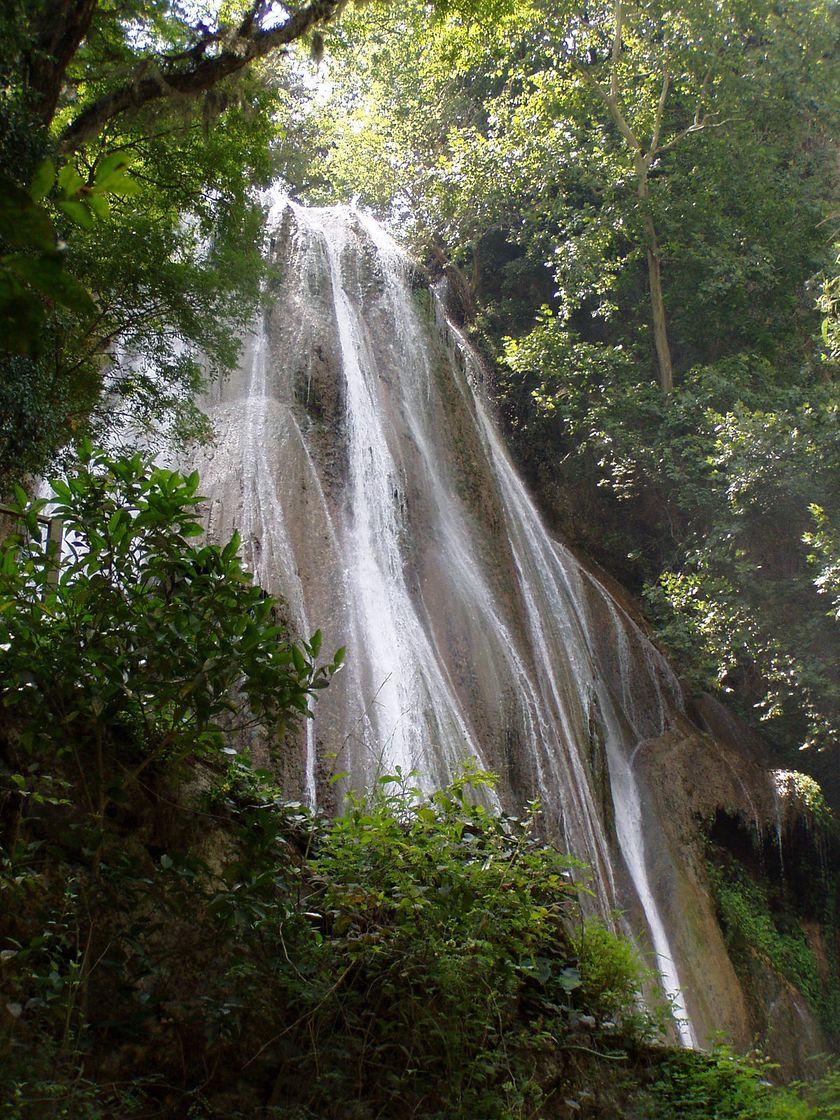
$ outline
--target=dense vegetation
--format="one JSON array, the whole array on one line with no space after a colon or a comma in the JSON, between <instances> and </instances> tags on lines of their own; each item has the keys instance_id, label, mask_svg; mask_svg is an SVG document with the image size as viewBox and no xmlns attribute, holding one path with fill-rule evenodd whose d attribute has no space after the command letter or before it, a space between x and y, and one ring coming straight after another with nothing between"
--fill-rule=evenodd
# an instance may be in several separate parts
<instances>
[{"instance_id":1,"label":"dense vegetation","mask_svg":"<svg viewBox=\"0 0 840 1120\"><path fill-rule=\"evenodd\" d=\"M472 20L457 12L436 19L422 3L368 9L358 18L364 37L361 53L352 27L349 53L332 58L333 103L319 110L326 139L305 187L317 197L356 195L397 226L437 270L444 269L476 338L496 366L497 391L515 450L556 526L644 597L661 636L693 688L719 690L793 758L800 748L836 798L840 696L838 689L837 573L840 515L837 368L837 219L838 29L835 6L818 0L790 3L666 4L620 0L586 5L533 0L512 5L491 20Z\"/></svg>"},{"instance_id":2,"label":"dense vegetation","mask_svg":"<svg viewBox=\"0 0 840 1120\"><path fill-rule=\"evenodd\" d=\"M235 539L224 547L196 543L197 480L156 468L139 457L117 458L83 448L80 469L52 486L70 535L71 559L55 580L55 558L38 540L37 510L20 495L25 534L5 540L0 558L0 671L4 685L0 746L2 857L0 1093L8 1119L170 1117L356 1118L413 1115L447 1120L571 1115L630 1120L716 1115L721 1120L816 1120L838 1114L837 1078L831 1073L811 1086L775 1091L761 1071L726 1052L681 1054L654 1043L663 1025L637 1002L645 977L632 947L579 911L587 869L538 841L536 804L523 819L493 815L480 801L491 776L469 768L446 789L424 797L407 774L386 775L334 820L284 798L268 771L250 768L242 731L259 727L264 748L283 749L286 726L307 714L309 697L340 667L341 655L317 668L318 636L296 645L281 622L282 607L255 587L237 560Z\"/></svg>"},{"instance_id":3,"label":"dense vegetation","mask_svg":"<svg viewBox=\"0 0 840 1120\"><path fill-rule=\"evenodd\" d=\"M27 471L40 472L55 453L91 431L153 442L166 434L178 441L208 433L194 402L201 385L234 364L239 330L256 308L262 270L260 213L255 190L272 178L271 142L280 139L293 104L293 79L270 60L333 16L337 0L319 0L284 18L261 3L225 4L214 14L164 0L111 3L92 0L14 0L0 17L0 487Z\"/></svg>"}]
</instances>

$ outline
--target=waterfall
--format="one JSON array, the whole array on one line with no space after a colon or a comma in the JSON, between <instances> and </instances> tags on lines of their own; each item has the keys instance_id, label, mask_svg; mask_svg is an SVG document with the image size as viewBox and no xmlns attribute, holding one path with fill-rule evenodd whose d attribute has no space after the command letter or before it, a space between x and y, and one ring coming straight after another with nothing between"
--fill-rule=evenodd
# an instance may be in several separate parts
<instances>
[{"instance_id":1,"label":"waterfall","mask_svg":"<svg viewBox=\"0 0 840 1120\"><path fill-rule=\"evenodd\" d=\"M290 620L304 637L317 625L328 649L347 645L347 669L319 699L301 759L303 792L312 800L324 794L330 770L345 772L357 787L399 766L429 788L445 782L470 759L500 775L499 802L511 810L538 796L549 835L592 868L595 904L605 918L623 909L650 944L684 1044L695 1043L647 851L657 823L646 819L645 792L636 770L639 747L661 735L681 707L680 690L665 662L599 582L550 534L511 463L482 393L479 363L409 259L372 219L344 208L304 209L278 197L269 216L275 278L266 315L247 342L241 367L207 406L219 438L198 464L209 503L209 532L220 538L240 529L244 553L262 585L286 600Z\"/></svg>"}]
</instances>

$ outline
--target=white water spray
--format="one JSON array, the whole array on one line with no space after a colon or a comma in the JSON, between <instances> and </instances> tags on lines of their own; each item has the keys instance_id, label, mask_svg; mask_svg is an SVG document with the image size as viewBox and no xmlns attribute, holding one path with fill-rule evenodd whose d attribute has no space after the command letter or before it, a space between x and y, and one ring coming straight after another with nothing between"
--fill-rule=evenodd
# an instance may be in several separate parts
<instances>
[{"instance_id":1,"label":"white water spray","mask_svg":"<svg viewBox=\"0 0 840 1120\"><path fill-rule=\"evenodd\" d=\"M218 450L200 471L212 502L215 533L240 526L247 558L263 584L286 598L298 628L321 627L328 647L348 646L348 673L318 701L317 728L305 745L306 790L314 798L319 770L315 754L338 755L359 786L396 766L418 771L428 787L448 781L470 758L500 774L500 800L512 808L537 795L548 831L593 868L598 908L605 917L634 898L645 917L665 990L673 1002L681 1041L694 1044L673 952L649 871L645 801L635 766L640 744L661 734L680 702L678 686L661 658L602 587L548 534L501 441L479 392L476 361L404 254L373 221L343 208L306 210L277 199L270 214L283 275L273 308L249 347L242 373L226 386L213 411L220 434ZM611 799L614 833L605 817L605 799Z\"/></svg>"}]
</instances>

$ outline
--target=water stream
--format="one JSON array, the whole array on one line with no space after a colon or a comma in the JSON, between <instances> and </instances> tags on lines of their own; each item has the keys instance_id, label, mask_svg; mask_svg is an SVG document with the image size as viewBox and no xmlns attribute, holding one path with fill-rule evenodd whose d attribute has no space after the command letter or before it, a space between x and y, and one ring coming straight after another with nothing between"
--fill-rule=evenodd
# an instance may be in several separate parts
<instances>
[{"instance_id":1,"label":"water stream","mask_svg":"<svg viewBox=\"0 0 840 1120\"><path fill-rule=\"evenodd\" d=\"M673 1002L679 1036L687 1046L695 1042L648 856L657 825L648 816L636 761L640 746L662 734L680 705L680 690L665 662L603 587L547 532L503 445L481 390L481 367L410 261L374 221L345 208L306 210L278 197L269 214L277 273L270 309L245 348L243 364L208 408L218 430L217 447L198 465L210 504L210 531L220 537L240 529L245 555L263 585L286 599L291 620L305 637L316 625L324 631L326 649L348 646L348 671L320 699L303 748L303 791L312 800L322 795L328 770L339 764L358 786L399 765L429 787L448 780L470 758L500 774L499 800L512 810L539 796L547 832L592 867L597 909L607 917L618 907L642 916L665 991Z\"/></svg>"}]
</instances>

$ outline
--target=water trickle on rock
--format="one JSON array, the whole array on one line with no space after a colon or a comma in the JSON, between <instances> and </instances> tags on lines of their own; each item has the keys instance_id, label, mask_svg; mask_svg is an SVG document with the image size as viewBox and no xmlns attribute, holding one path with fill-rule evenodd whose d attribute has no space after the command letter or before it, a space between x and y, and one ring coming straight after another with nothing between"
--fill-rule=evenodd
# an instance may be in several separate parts
<instances>
[{"instance_id":1,"label":"water trickle on rock","mask_svg":"<svg viewBox=\"0 0 840 1120\"><path fill-rule=\"evenodd\" d=\"M278 197L269 215L279 277L263 322L248 341L240 368L208 406L219 440L198 466L210 501L209 530L220 539L240 529L244 554L261 584L287 601L290 618L303 637L320 626L328 649L347 645L348 668L319 699L301 758L305 796L317 800L330 766L346 772L357 787L399 766L432 787L445 782L470 759L500 775L499 798L511 810L538 796L548 833L593 869L597 907L604 916L623 909L645 925L685 1045L695 1043L646 846L657 829L636 763L639 749L664 732L681 705L680 689L667 665L609 593L549 534L509 459L480 390L480 367L410 261L372 220L345 208L303 209Z\"/></svg>"}]
</instances>

